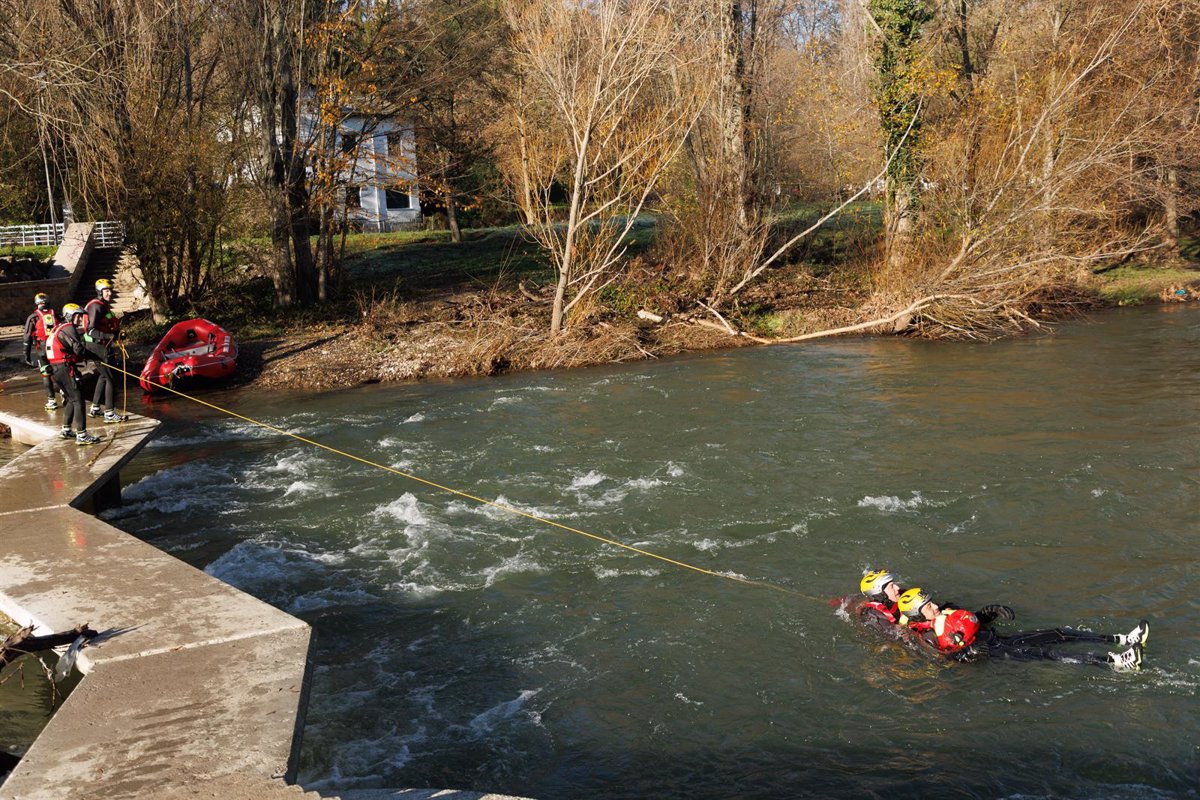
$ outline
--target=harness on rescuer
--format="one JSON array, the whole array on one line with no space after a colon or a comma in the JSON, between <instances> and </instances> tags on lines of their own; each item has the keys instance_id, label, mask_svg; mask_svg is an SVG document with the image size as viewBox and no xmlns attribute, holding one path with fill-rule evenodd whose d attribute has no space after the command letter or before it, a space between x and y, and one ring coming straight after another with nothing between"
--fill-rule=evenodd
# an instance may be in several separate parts
<instances>
[{"instance_id":1,"label":"harness on rescuer","mask_svg":"<svg viewBox=\"0 0 1200 800\"><path fill-rule=\"evenodd\" d=\"M62 312L64 321L56 325L47 337L45 346L47 359L52 365L63 364L74 364L77 358L76 354L65 348L58 334L66 326L73 326L76 317L83 314L83 310L76 303L68 303L63 308Z\"/></svg>"},{"instance_id":2,"label":"harness on rescuer","mask_svg":"<svg viewBox=\"0 0 1200 800\"><path fill-rule=\"evenodd\" d=\"M56 324L56 317L52 309L43 309L39 308L36 313L37 315L36 319L35 336L39 342L44 342L49 336L51 331Z\"/></svg>"},{"instance_id":3,"label":"harness on rescuer","mask_svg":"<svg viewBox=\"0 0 1200 800\"><path fill-rule=\"evenodd\" d=\"M65 363L72 364L76 362L77 356L64 347L61 340L58 335L59 331L73 323L67 322L62 322L55 326L46 342L46 346L47 360L53 365Z\"/></svg>"},{"instance_id":4,"label":"harness on rescuer","mask_svg":"<svg viewBox=\"0 0 1200 800\"><path fill-rule=\"evenodd\" d=\"M57 321L55 313L49 306L49 297L44 293L39 293L34 296L36 321L34 331L34 336L39 343L44 342L49 336Z\"/></svg>"}]
</instances>

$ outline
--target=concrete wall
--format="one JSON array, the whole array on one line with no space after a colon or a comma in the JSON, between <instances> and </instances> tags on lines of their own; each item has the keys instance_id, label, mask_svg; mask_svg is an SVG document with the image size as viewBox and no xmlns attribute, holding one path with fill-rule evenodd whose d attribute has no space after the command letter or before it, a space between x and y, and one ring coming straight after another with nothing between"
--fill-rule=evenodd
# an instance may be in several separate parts
<instances>
[{"instance_id":1,"label":"concrete wall","mask_svg":"<svg viewBox=\"0 0 1200 800\"><path fill-rule=\"evenodd\" d=\"M67 227L62 243L57 250L47 278L43 280L0 283L0 325L22 324L34 309L33 297L41 291L50 296L52 306L58 310L73 297L93 247L93 235L94 223L73 223Z\"/></svg>"}]
</instances>

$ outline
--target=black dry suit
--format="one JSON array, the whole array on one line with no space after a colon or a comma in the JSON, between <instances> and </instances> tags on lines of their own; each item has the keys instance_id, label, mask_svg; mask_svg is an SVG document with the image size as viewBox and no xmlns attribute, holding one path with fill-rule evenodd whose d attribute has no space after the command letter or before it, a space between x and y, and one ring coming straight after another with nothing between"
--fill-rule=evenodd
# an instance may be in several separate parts
<instances>
[{"instance_id":1,"label":"black dry suit","mask_svg":"<svg viewBox=\"0 0 1200 800\"><path fill-rule=\"evenodd\" d=\"M981 627L971 645L961 650L947 655L960 661L973 661L983 658L1009 658L1022 661L1047 660L1109 666L1111 662L1107 653L1073 653L1050 649L1051 645L1070 643L1083 643L1112 644L1121 641L1117 636L1069 628L1058 628L1020 632L1002 635L989 628ZM975 613L981 625L987 625L999 618L1011 620L1016 616L1008 606L989 605Z\"/></svg>"}]
</instances>

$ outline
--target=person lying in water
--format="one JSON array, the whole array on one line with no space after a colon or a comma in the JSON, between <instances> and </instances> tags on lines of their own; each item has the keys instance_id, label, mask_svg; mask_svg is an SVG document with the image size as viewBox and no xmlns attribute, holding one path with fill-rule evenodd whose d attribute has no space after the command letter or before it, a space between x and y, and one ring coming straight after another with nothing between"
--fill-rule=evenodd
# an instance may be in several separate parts
<instances>
[{"instance_id":1,"label":"person lying in water","mask_svg":"<svg viewBox=\"0 0 1200 800\"><path fill-rule=\"evenodd\" d=\"M970 662L985 658L1009 658L1023 661L1048 660L1108 667L1118 671L1131 671L1140 669L1149 632L1149 623L1144 619L1128 634L1103 634L1063 627L1001 635L986 626L1000 618L1008 620L1016 619L1012 609L1005 606L987 606L979 612L940 606L919 587L903 592L898 602L902 623L939 653L957 661ZM1068 643L1115 644L1128 649L1118 652L1093 652L1073 653L1052 649L1048 646Z\"/></svg>"},{"instance_id":2,"label":"person lying in water","mask_svg":"<svg viewBox=\"0 0 1200 800\"><path fill-rule=\"evenodd\" d=\"M857 607L857 613L865 624L881 628L891 628L899 623L900 614L898 608L898 603L902 590L892 574L886 570L867 570L860 581L860 590L867 599Z\"/></svg>"},{"instance_id":3,"label":"person lying in water","mask_svg":"<svg viewBox=\"0 0 1200 800\"><path fill-rule=\"evenodd\" d=\"M931 611L931 616L926 620L915 622L911 619L904 618L898 605L903 591L892 573L886 570L867 570L860 582L860 590L866 599L857 605L857 613L864 623L884 630L899 625L906 627L915 625L919 628L931 622L935 613ZM1005 606L991 605L975 613L988 621L1001 617L1013 620L1013 611Z\"/></svg>"}]
</instances>

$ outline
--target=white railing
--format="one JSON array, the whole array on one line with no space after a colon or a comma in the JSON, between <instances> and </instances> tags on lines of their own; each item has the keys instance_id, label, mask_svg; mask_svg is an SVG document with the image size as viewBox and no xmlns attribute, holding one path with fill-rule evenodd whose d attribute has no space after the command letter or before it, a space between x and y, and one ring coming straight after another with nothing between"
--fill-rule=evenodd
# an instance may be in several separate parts
<instances>
[{"instance_id":1,"label":"white railing","mask_svg":"<svg viewBox=\"0 0 1200 800\"><path fill-rule=\"evenodd\" d=\"M0 226L0 247L11 246L56 246L61 244L65 229L65 224L51 224L12 226ZM124 246L124 223L120 221L101 221L95 223L93 234L93 243L95 247L106 248Z\"/></svg>"},{"instance_id":2,"label":"white railing","mask_svg":"<svg viewBox=\"0 0 1200 800\"><path fill-rule=\"evenodd\" d=\"M27 225L23 226L0 226L0 246L56 246L61 243L65 225L57 224Z\"/></svg>"},{"instance_id":3,"label":"white railing","mask_svg":"<svg viewBox=\"0 0 1200 800\"><path fill-rule=\"evenodd\" d=\"M124 223L120 221L102 221L96 223L93 233L93 241L95 247L105 248L120 247L124 245L125 239Z\"/></svg>"}]
</instances>

